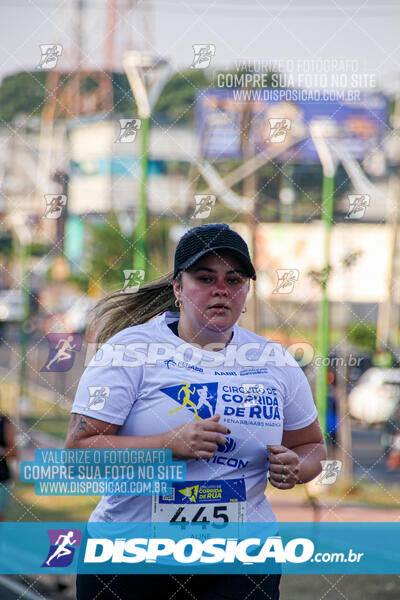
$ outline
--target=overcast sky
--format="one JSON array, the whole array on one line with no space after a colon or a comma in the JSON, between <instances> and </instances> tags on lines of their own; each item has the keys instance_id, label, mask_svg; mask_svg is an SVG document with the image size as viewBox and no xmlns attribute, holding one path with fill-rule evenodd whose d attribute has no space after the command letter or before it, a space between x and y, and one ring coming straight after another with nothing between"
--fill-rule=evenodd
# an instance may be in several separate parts
<instances>
[{"instance_id":1,"label":"overcast sky","mask_svg":"<svg viewBox=\"0 0 400 600\"><path fill-rule=\"evenodd\" d=\"M213 43L217 49L212 65L228 69L237 61L251 59L267 61L307 61L304 68L312 68L312 61L319 59L336 59L353 60L359 73L372 73L376 75L379 87L389 91L399 90L400 62L400 3L388 0L228 0L209 2L205 0L135 0L118 0L116 56L115 67L120 66L122 49L129 47L150 50L169 57L174 68L188 67L193 59L192 44ZM58 43L63 44L62 66L68 70L76 55L76 24L73 7L77 3L72 0L0 0L1 13L0 28L1 51L0 66L0 77L21 71L35 69L40 57L39 44ZM107 0L83 0L82 49L85 67L104 67ZM135 6L130 12L122 8L130 4Z\"/></svg>"}]
</instances>

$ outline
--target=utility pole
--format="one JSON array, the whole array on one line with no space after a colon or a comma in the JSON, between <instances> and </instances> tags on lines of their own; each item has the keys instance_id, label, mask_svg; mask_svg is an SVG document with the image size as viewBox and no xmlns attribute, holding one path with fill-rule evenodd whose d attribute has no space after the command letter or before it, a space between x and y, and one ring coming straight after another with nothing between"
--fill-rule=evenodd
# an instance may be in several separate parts
<instances>
[{"instance_id":1,"label":"utility pole","mask_svg":"<svg viewBox=\"0 0 400 600\"><path fill-rule=\"evenodd\" d=\"M320 305L318 327L318 353L323 359L328 357L329 351L329 302L327 288L329 276L330 254L330 244L333 215L334 179L334 175L326 172L323 175L322 204L322 219L324 227L324 265L321 276L321 291L322 295ZM324 431L326 430L326 408L328 388L327 377L328 367L322 359L322 365L318 367L317 375L316 390L317 404L320 418Z\"/></svg>"},{"instance_id":2,"label":"utility pole","mask_svg":"<svg viewBox=\"0 0 400 600\"><path fill-rule=\"evenodd\" d=\"M388 349L391 351L398 345L399 305L398 305L400 296L397 282L400 280L400 234L399 230L400 210L399 204L400 200L400 183L397 175L390 178L389 184L392 213L388 219L392 221L392 233L391 250L388 280L386 298L379 304L378 315L376 344L377 350L387 351Z\"/></svg>"},{"instance_id":3,"label":"utility pole","mask_svg":"<svg viewBox=\"0 0 400 600\"><path fill-rule=\"evenodd\" d=\"M258 212L257 183L257 178L256 171L251 171L243 180L243 196L251 201L252 206L248 212L247 221L251 238L251 244L254 264L257 265L257 240ZM248 103L244 109L243 113L242 130L242 138L241 142L243 154L246 162L257 154L256 153L254 137L252 135L252 129L251 124L252 116L251 103ZM259 324L259 312L256 281L253 279L253 296L251 302L249 302L249 310L248 321L250 329L257 333Z\"/></svg>"},{"instance_id":4,"label":"utility pole","mask_svg":"<svg viewBox=\"0 0 400 600\"><path fill-rule=\"evenodd\" d=\"M337 431L337 435L340 457L342 464L341 478L346 488L350 485L353 478L352 443L351 430L351 426L348 407L347 391L348 371L348 343L344 340L338 347L339 360L336 372L336 394L338 414L337 419L338 426Z\"/></svg>"},{"instance_id":5,"label":"utility pole","mask_svg":"<svg viewBox=\"0 0 400 600\"><path fill-rule=\"evenodd\" d=\"M77 117L80 115L82 106L81 89L82 53L82 26L83 18L84 0L77 0L76 4L75 13L75 60L76 70L73 76L71 88L72 93L71 98L73 105L73 114Z\"/></svg>"},{"instance_id":6,"label":"utility pole","mask_svg":"<svg viewBox=\"0 0 400 600\"><path fill-rule=\"evenodd\" d=\"M294 169L294 164L289 163L281 166L281 182L279 194L280 206L280 221L289 223L293 222L293 205L296 198L296 194L293 183Z\"/></svg>"},{"instance_id":7,"label":"utility pole","mask_svg":"<svg viewBox=\"0 0 400 600\"><path fill-rule=\"evenodd\" d=\"M140 157L141 171L135 232L134 259L133 268L144 271L147 279L147 189L148 173L149 131L151 112L155 105L169 74L168 63L165 59L149 54L132 51L124 54L123 65L136 102L139 116L141 120L140 136L141 140L141 153ZM158 74L158 79L153 81L153 85L149 85L148 74Z\"/></svg>"},{"instance_id":8,"label":"utility pole","mask_svg":"<svg viewBox=\"0 0 400 600\"><path fill-rule=\"evenodd\" d=\"M327 291L330 263L330 246L331 230L333 219L334 195L334 180L337 164L326 141L326 137L335 133L330 122L311 122L310 127L310 133L322 165L323 177L321 216L324 231L323 266L320 279L321 289L321 295L318 325L317 352L321 359L322 364L318 367L316 381L316 402L322 430L326 435L326 421L328 384L327 378L328 372L327 360L329 352L329 303Z\"/></svg>"}]
</instances>

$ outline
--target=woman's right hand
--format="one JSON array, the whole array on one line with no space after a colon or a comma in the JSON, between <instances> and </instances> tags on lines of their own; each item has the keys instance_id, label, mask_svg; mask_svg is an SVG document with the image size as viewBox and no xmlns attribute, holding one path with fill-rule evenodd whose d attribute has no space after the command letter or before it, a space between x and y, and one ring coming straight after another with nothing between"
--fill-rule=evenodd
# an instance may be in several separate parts
<instances>
[{"instance_id":1,"label":"woman's right hand","mask_svg":"<svg viewBox=\"0 0 400 600\"><path fill-rule=\"evenodd\" d=\"M227 440L222 434L228 435L231 431L223 425L219 424L220 415L214 415L213 417L199 421L192 421L174 429L166 433L166 443L165 447L172 450L173 457L178 458L191 459L195 458L206 459L212 458L216 450L218 444L225 445Z\"/></svg>"}]
</instances>

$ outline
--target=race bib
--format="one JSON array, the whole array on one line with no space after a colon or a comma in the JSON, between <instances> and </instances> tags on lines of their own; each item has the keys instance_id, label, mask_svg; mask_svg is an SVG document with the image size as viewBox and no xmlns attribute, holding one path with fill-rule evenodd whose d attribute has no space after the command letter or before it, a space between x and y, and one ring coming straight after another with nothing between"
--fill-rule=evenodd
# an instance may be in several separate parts
<instances>
[{"instance_id":1,"label":"race bib","mask_svg":"<svg viewBox=\"0 0 400 600\"><path fill-rule=\"evenodd\" d=\"M152 522L201 523L217 523L244 522L246 518L246 489L244 479L173 482L172 494L165 496L154 496L152 506Z\"/></svg>"}]
</instances>

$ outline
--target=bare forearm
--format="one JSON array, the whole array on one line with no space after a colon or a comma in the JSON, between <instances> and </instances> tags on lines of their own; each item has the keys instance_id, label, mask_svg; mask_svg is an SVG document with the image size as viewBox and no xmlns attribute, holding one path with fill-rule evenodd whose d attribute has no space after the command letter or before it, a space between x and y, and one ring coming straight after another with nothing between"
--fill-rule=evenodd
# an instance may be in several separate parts
<instances>
[{"instance_id":1,"label":"bare forearm","mask_svg":"<svg viewBox=\"0 0 400 600\"><path fill-rule=\"evenodd\" d=\"M299 456L300 462L299 466L298 483L306 483L316 477L322 470L320 462L321 460L325 460L327 456L326 448L324 443L311 443L291 448L291 450Z\"/></svg>"},{"instance_id":2,"label":"bare forearm","mask_svg":"<svg viewBox=\"0 0 400 600\"><path fill-rule=\"evenodd\" d=\"M226 427L218 423L220 416L216 415L200 422L196 421L189 422L176 428L160 434L144 436L128 436L118 435L118 429L116 425L89 418L80 414L72 415L65 445L65 449L170 449L173 457L182 459L201 458L211 458L216 450L218 444L225 444L227 439L223 436L230 433Z\"/></svg>"}]
</instances>

